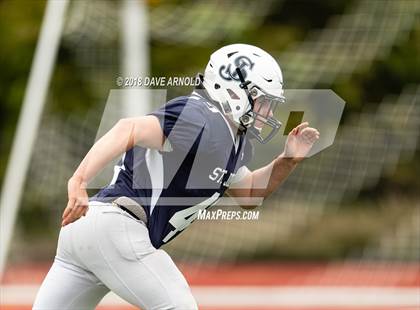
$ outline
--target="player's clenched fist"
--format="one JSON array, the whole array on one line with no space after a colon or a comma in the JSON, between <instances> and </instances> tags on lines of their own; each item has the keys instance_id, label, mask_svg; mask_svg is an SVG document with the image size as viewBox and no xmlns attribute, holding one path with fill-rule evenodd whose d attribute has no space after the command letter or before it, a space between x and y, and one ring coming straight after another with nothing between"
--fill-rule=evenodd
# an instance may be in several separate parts
<instances>
[{"instance_id":1,"label":"player's clenched fist","mask_svg":"<svg viewBox=\"0 0 420 310\"><path fill-rule=\"evenodd\" d=\"M319 138L319 133L317 129L310 127L308 122L304 122L294 128L289 134L286 141L284 153L284 157L289 158L293 158L296 162L303 160L307 155L311 149L313 145Z\"/></svg>"},{"instance_id":2,"label":"player's clenched fist","mask_svg":"<svg viewBox=\"0 0 420 310\"><path fill-rule=\"evenodd\" d=\"M86 189L86 185L82 180L72 176L68 183L68 203L63 213L62 218L62 226L64 226L75 221L83 215L86 215L88 208L88 201L89 203L88 195Z\"/></svg>"}]
</instances>

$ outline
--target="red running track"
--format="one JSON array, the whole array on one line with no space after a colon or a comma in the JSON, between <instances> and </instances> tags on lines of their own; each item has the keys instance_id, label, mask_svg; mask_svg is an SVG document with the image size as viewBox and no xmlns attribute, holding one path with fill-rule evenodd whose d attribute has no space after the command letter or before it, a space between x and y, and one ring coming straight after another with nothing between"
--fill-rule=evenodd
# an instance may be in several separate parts
<instances>
[{"instance_id":1,"label":"red running track","mask_svg":"<svg viewBox=\"0 0 420 310\"><path fill-rule=\"evenodd\" d=\"M235 310L239 309L254 310L276 309L281 310L330 310L334 309L349 310L390 310L400 309L409 310L420 309L420 264L414 263L369 263L347 262L330 264L322 263L286 263L203 265L193 265L179 264L180 268L186 277L194 292L202 302L200 308L206 310ZM385 303L372 304L370 299L367 306L362 302L359 306L356 299L348 295L349 305L343 304L341 299L338 305L330 305L329 298L338 290L339 294L346 294L347 290L356 292L355 296L370 289L374 291L385 289L381 294L386 298L387 289L398 290L404 293L396 299L403 300L405 294L409 290L412 304L406 303L400 306L394 302L390 307ZM2 287L24 286L31 287L36 290L49 268L49 263L40 265L17 265L8 268L1 282ZM221 301L214 303L208 298L214 298L221 292L232 291L232 295L239 303L244 295L243 290L260 294L272 290L276 292L288 292L292 289L291 295L284 296L296 299L286 306L282 302L262 305L244 304L237 306L231 302L229 293ZM317 292L322 292L321 303L312 305L300 303L298 295L305 298L307 293L316 296ZM7 310L25 310L31 308L30 302L21 303L17 301L8 304L2 303L0 308ZM103 310L131 310L136 308L122 303L118 304L113 303L102 305L96 309ZM226 306L222 301L227 300Z\"/></svg>"}]
</instances>

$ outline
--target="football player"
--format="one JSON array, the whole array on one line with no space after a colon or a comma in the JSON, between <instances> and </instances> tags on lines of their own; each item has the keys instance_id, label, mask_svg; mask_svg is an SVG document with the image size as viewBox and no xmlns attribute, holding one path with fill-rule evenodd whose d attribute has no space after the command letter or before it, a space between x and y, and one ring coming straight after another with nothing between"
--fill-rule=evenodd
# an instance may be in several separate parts
<instances>
[{"instance_id":1,"label":"football player","mask_svg":"<svg viewBox=\"0 0 420 310\"><path fill-rule=\"evenodd\" d=\"M105 294L111 290L130 303L144 309L198 309L185 279L168 254L160 247L174 238L196 219L198 211L213 205L225 194L235 198L244 208L254 207L256 198L265 198L276 189L307 154L319 136L319 132L304 122L290 132L283 152L268 165L252 172L246 167L253 155L252 140L267 143L279 129L281 124L274 116L275 108L284 102L283 77L279 66L268 53L257 47L244 44L234 44L223 47L212 54L203 76L199 75L201 83L190 95L173 99L149 115L122 119L108 132L94 144L68 182L68 204L64 211L55 260L39 291L33 309L94 309ZM114 158L122 155L110 184L89 199L85 185Z\"/></svg>"}]
</instances>

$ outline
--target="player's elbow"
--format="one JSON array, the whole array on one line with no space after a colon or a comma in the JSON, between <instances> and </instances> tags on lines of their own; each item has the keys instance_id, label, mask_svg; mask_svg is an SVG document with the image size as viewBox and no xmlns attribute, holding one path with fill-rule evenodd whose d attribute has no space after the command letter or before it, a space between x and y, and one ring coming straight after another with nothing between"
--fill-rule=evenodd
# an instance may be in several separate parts
<instances>
[{"instance_id":1,"label":"player's elbow","mask_svg":"<svg viewBox=\"0 0 420 310\"><path fill-rule=\"evenodd\" d=\"M264 199L264 196L260 195L255 195L258 194L258 193L252 189L248 188L232 188L227 191L228 196L234 199L235 203L243 209L248 210L254 209L261 205Z\"/></svg>"},{"instance_id":2,"label":"player's elbow","mask_svg":"<svg viewBox=\"0 0 420 310\"><path fill-rule=\"evenodd\" d=\"M249 196L247 197L236 197L235 199L238 204L242 209L247 210L251 210L256 208L261 205L262 205L264 198L262 197L255 197Z\"/></svg>"},{"instance_id":3,"label":"player's elbow","mask_svg":"<svg viewBox=\"0 0 420 310\"><path fill-rule=\"evenodd\" d=\"M252 210L258 207L258 205L251 205L253 204L247 205L244 204L240 205L241 209L248 210Z\"/></svg>"},{"instance_id":4,"label":"player's elbow","mask_svg":"<svg viewBox=\"0 0 420 310\"><path fill-rule=\"evenodd\" d=\"M262 197L258 197L252 196L245 199L243 200L240 205L242 209L249 210L255 209L256 208L262 205L264 198Z\"/></svg>"},{"instance_id":5,"label":"player's elbow","mask_svg":"<svg viewBox=\"0 0 420 310\"><path fill-rule=\"evenodd\" d=\"M263 190L259 190L251 189L248 196L246 197L240 197L242 198L241 205L240 203L241 208L247 210L251 210L256 208L259 206L261 206L263 202L265 197L265 193Z\"/></svg>"}]
</instances>

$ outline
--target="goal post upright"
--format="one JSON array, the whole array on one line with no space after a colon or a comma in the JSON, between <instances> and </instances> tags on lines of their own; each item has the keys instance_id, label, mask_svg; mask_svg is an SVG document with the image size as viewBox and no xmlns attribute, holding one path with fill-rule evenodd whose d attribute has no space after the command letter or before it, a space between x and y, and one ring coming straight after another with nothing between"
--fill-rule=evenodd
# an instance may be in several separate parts
<instances>
[{"instance_id":1,"label":"goal post upright","mask_svg":"<svg viewBox=\"0 0 420 310\"><path fill-rule=\"evenodd\" d=\"M149 73L149 31L147 9L147 3L143 0L137 1L127 0L123 0L120 13L121 27L121 50L120 63L124 80L129 77L138 78L138 77L145 78ZM124 91L122 117L129 117L145 115L151 111L149 109L151 101L149 90L140 91L128 89Z\"/></svg>"},{"instance_id":2,"label":"goal post upright","mask_svg":"<svg viewBox=\"0 0 420 310\"><path fill-rule=\"evenodd\" d=\"M0 203L0 278L4 271L20 202L21 202L22 194L35 140L37 136L39 126L58 50L63 27L65 14L68 6L69 0L63 0L57 1L49 0L46 5L43 21L32 64L21 110L15 133L2 188Z\"/></svg>"}]
</instances>

